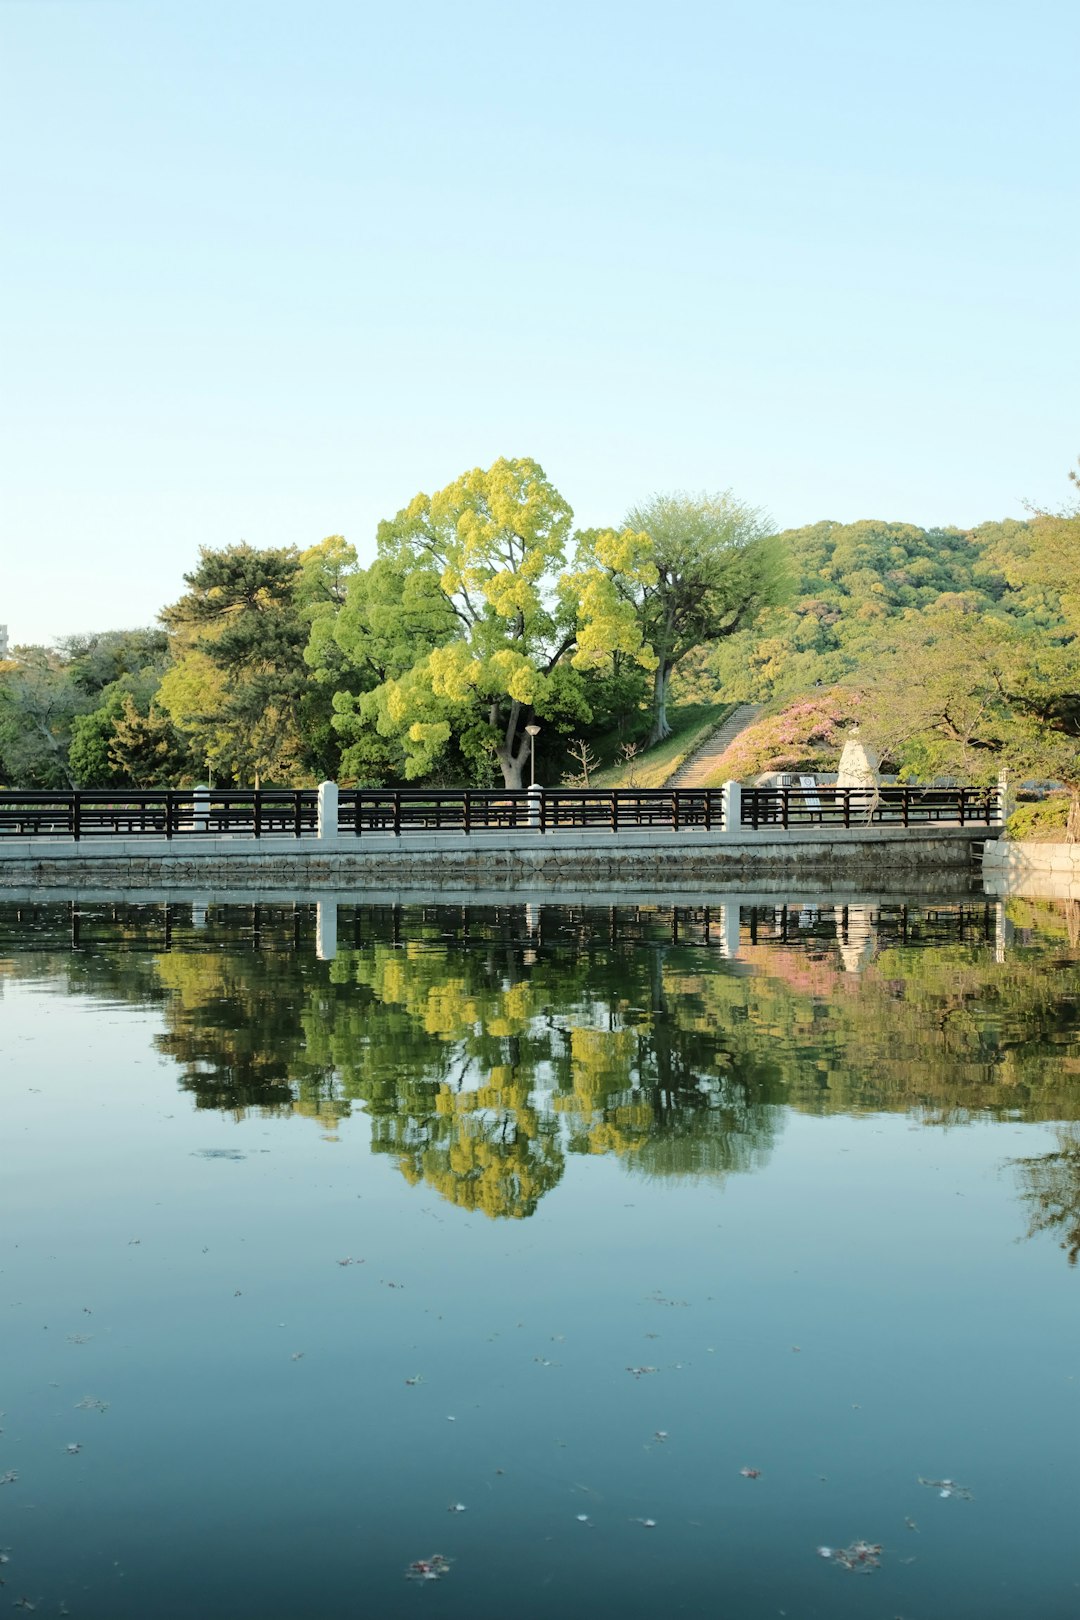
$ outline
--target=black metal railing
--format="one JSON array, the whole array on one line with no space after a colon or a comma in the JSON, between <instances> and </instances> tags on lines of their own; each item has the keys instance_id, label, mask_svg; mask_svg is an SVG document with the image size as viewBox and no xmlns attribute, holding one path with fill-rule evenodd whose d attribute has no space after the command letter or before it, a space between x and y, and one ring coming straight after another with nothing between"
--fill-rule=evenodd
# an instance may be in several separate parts
<instances>
[{"instance_id":1,"label":"black metal railing","mask_svg":"<svg viewBox=\"0 0 1080 1620\"><path fill-rule=\"evenodd\" d=\"M0 838L57 837L79 840L108 837L240 836L289 835L299 838L317 831L317 794L315 790L272 789L258 790L187 790L39 792L11 790L0 791Z\"/></svg>"},{"instance_id":2,"label":"black metal railing","mask_svg":"<svg viewBox=\"0 0 1080 1620\"><path fill-rule=\"evenodd\" d=\"M721 789L550 789L534 793L522 790L341 789L337 829L344 837L377 834L589 831L612 834L634 831L721 831L724 826L724 801ZM56 838L82 840L121 837L314 837L318 831L318 794L316 789L178 790L43 792L0 790L0 838ZM816 826L853 828L885 824L915 826L935 823L987 827L1000 824L1000 801L996 789L891 787L871 789L793 787L742 789L741 827L759 830Z\"/></svg>"},{"instance_id":3,"label":"black metal railing","mask_svg":"<svg viewBox=\"0 0 1080 1620\"><path fill-rule=\"evenodd\" d=\"M720 830L724 822L721 789L639 789L600 790L552 788L540 793L509 790L341 790L339 802L339 828L343 834L433 832L450 831L468 834L508 830L547 833L569 830L612 832L646 829L677 831L684 829Z\"/></svg>"},{"instance_id":4,"label":"black metal railing","mask_svg":"<svg viewBox=\"0 0 1080 1620\"><path fill-rule=\"evenodd\" d=\"M870 825L918 826L935 823L965 826L971 825L990 826L1001 822L1000 797L997 788L925 787L842 788L830 786L813 787L786 787L748 788L742 789L741 824L752 829L805 827L815 825L856 829Z\"/></svg>"}]
</instances>

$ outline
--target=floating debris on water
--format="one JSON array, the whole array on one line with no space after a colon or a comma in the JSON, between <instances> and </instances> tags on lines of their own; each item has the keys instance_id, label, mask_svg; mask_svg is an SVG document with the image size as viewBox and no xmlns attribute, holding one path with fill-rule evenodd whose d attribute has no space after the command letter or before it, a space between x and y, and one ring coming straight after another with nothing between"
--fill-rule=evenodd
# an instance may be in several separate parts
<instances>
[{"instance_id":1,"label":"floating debris on water","mask_svg":"<svg viewBox=\"0 0 1080 1620\"><path fill-rule=\"evenodd\" d=\"M84 1335L80 1333L72 1333L67 1335L68 1342L78 1345L83 1345L90 1342L94 1335Z\"/></svg>"},{"instance_id":2,"label":"floating debris on water","mask_svg":"<svg viewBox=\"0 0 1080 1620\"><path fill-rule=\"evenodd\" d=\"M636 1378L649 1374L656 1373L659 1369L655 1366L645 1365L639 1366L629 1366L625 1369Z\"/></svg>"},{"instance_id":3,"label":"floating debris on water","mask_svg":"<svg viewBox=\"0 0 1080 1620\"><path fill-rule=\"evenodd\" d=\"M964 1500L973 1500L973 1494L971 1490L950 1479L933 1480L920 1477L916 1480L920 1485L937 1490L941 1498L955 1497Z\"/></svg>"},{"instance_id":4,"label":"floating debris on water","mask_svg":"<svg viewBox=\"0 0 1080 1620\"><path fill-rule=\"evenodd\" d=\"M77 1442L67 1443L65 1449L67 1454L72 1455L78 1454L83 1449L81 1443Z\"/></svg>"},{"instance_id":5,"label":"floating debris on water","mask_svg":"<svg viewBox=\"0 0 1080 1620\"><path fill-rule=\"evenodd\" d=\"M582 1524L591 1525L592 1522L588 1514L580 1513L575 1515L576 1521Z\"/></svg>"},{"instance_id":6,"label":"floating debris on water","mask_svg":"<svg viewBox=\"0 0 1080 1620\"><path fill-rule=\"evenodd\" d=\"M418 1374L412 1377L408 1377L404 1380L405 1386L414 1387L422 1383L423 1379L422 1375Z\"/></svg>"},{"instance_id":7,"label":"floating debris on water","mask_svg":"<svg viewBox=\"0 0 1080 1620\"><path fill-rule=\"evenodd\" d=\"M299 1351L291 1354L290 1359L293 1361L297 1361L304 1358L305 1352Z\"/></svg>"},{"instance_id":8,"label":"floating debris on water","mask_svg":"<svg viewBox=\"0 0 1080 1620\"><path fill-rule=\"evenodd\" d=\"M76 1404L76 1409L94 1410L104 1413L109 1408L109 1403L93 1396L86 1396Z\"/></svg>"},{"instance_id":9,"label":"floating debris on water","mask_svg":"<svg viewBox=\"0 0 1080 1620\"><path fill-rule=\"evenodd\" d=\"M12 1484L18 1481L18 1476L17 1471L13 1470L9 1470L0 1476L0 1485Z\"/></svg>"},{"instance_id":10,"label":"floating debris on water","mask_svg":"<svg viewBox=\"0 0 1080 1620\"><path fill-rule=\"evenodd\" d=\"M447 1511L451 1513L459 1514L467 1511L466 1504L459 1502L449 1504Z\"/></svg>"},{"instance_id":11,"label":"floating debris on water","mask_svg":"<svg viewBox=\"0 0 1080 1620\"><path fill-rule=\"evenodd\" d=\"M668 1431L658 1430L654 1432L653 1438L656 1442L661 1444L666 1442L669 1437Z\"/></svg>"},{"instance_id":12,"label":"floating debris on water","mask_svg":"<svg viewBox=\"0 0 1080 1620\"><path fill-rule=\"evenodd\" d=\"M753 1467L742 1467L740 1471L741 1476L751 1479L757 1479L761 1477L761 1470Z\"/></svg>"},{"instance_id":13,"label":"floating debris on water","mask_svg":"<svg viewBox=\"0 0 1080 1620\"><path fill-rule=\"evenodd\" d=\"M634 1518L629 1522L635 1522L645 1528L655 1528L657 1524L656 1520L649 1518Z\"/></svg>"},{"instance_id":14,"label":"floating debris on water","mask_svg":"<svg viewBox=\"0 0 1080 1620\"><path fill-rule=\"evenodd\" d=\"M341 1267L346 1267L356 1265L361 1265L365 1263L365 1259L355 1259L350 1256L345 1258L336 1260L336 1264Z\"/></svg>"},{"instance_id":15,"label":"floating debris on water","mask_svg":"<svg viewBox=\"0 0 1080 1620\"><path fill-rule=\"evenodd\" d=\"M243 1160L248 1156L243 1152L236 1149L210 1148L193 1150L190 1155L212 1160L227 1160L236 1161Z\"/></svg>"},{"instance_id":16,"label":"floating debris on water","mask_svg":"<svg viewBox=\"0 0 1080 1620\"><path fill-rule=\"evenodd\" d=\"M816 1550L818 1556L854 1572L868 1572L879 1567L882 1550L881 1544L872 1544L859 1539L846 1548L834 1548L820 1545Z\"/></svg>"},{"instance_id":17,"label":"floating debris on water","mask_svg":"<svg viewBox=\"0 0 1080 1620\"><path fill-rule=\"evenodd\" d=\"M411 1563L405 1572L406 1578L415 1581L434 1581L440 1579L449 1572L450 1562L444 1555L437 1553L423 1559L419 1559Z\"/></svg>"}]
</instances>

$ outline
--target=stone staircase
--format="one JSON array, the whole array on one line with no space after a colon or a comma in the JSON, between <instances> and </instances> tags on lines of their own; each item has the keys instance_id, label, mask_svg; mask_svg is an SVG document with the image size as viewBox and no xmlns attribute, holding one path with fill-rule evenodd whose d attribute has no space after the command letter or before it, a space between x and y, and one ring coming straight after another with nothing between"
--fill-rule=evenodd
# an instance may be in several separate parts
<instances>
[{"instance_id":1,"label":"stone staircase","mask_svg":"<svg viewBox=\"0 0 1080 1620\"><path fill-rule=\"evenodd\" d=\"M700 787L716 770L721 757L736 737L754 721L763 705L747 704L740 706L716 729L709 734L664 785L670 787Z\"/></svg>"}]
</instances>

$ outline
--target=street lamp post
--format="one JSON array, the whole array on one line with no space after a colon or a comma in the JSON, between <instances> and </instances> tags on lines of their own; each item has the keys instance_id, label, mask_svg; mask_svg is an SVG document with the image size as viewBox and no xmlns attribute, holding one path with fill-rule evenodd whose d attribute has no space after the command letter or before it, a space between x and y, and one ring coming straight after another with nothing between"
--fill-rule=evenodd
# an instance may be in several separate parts
<instances>
[{"instance_id":1,"label":"street lamp post","mask_svg":"<svg viewBox=\"0 0 1080 1620\"><path fill-rule=\"evenodd\" d=\"M530 739L530 787L535 786L535 739L541 729L539 725L529 724L524 728Z\"/></svg>"}]
</instances>

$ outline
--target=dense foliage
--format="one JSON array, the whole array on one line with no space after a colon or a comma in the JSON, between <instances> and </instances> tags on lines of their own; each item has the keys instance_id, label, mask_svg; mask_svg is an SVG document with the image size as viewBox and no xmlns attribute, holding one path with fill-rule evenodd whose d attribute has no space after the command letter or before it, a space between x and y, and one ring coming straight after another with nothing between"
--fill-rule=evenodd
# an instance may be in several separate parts
<instances>
[{"instance_id":1,"label":"dense foliage","mask_svg":"<svg viewBox=\"0 0 1080 1620\"><path fill-rule=\"evenodd\" d=\"M613 762L625 743L658 745L670 732L668 691L684 704L761 703L762 716L720 763L717 780L779 768L832 768L849 724L859 720L872 743L906 777L988 781L1005 765L1021 777L1054 778L1075 794L1071 832L1080 830L1080 517L1074 512L958 529L923 529L897 522L821 523L771 536L766 518L731 495L657 495L630 510L621 528L575 531L570 506L533 460L501 460L412 501L378 527L376 560L365 569L340 535L307 548L203 550L180 598L160 613L161 628L74 637L56 647L18 647L0 670L0 783L46 787L178 786L209 777L219 783L307 785L329 776L369 786L400 782L520 786L533 748L541 781L569 774L574 758Z\"/></svg>"}]
</instances>

